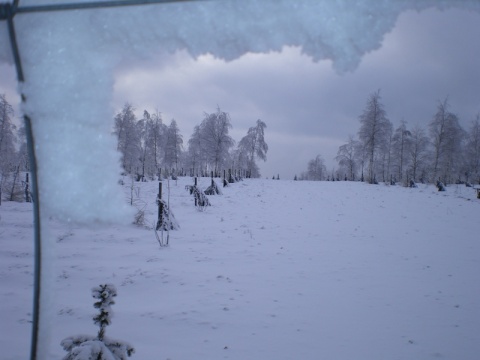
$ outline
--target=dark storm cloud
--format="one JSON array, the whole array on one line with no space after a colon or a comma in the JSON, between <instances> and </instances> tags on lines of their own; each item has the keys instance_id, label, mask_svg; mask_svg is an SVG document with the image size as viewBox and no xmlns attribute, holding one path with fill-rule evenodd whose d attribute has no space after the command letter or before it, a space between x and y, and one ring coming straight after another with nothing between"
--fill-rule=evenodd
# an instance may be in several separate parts
<instances>
[{"instance_id":1,"label":"dark storm cloud","mask_svg":"<svg viewBox=\"0 0 480 360\"><path fill-rule=\"evenodd\" d=\"M387 114L396 128L403 118L411 126L418 124L426 127L436 110L437 102L449 96L451 110L457 113L465 127L480 109L480 74L477 63L480 53L480 17L478 13L455 10L446 11L428 10L420 13L409 11L401 14L393 31L385 36L382 48L366 55L356 71L340 76L332 70L330 62L314 63L297 48L284 48L282 53L249 54L227 64L208 55L194 61L184 54L178 54L173 58L170 66L159 68L157 73L145 72L144 88L148 92L147 81L154 90L140 96L133 96L131 100L158 106L170 116L176 118L187 135L202 119L203 111L213 112L217 104L231 114L235 132L239 138L258 117L267 123L267 139L270 143L269 162L261 167L266 175L282 172L289 178L305 169L307 161L319 153L323 155L330 169L336 165L333 159L339 146L351 135L356 135L359 127L358 117L362 112L368 95L380 88Z\"/></svg>"},{"instance_id":2,"label":"dark storm cloud","mask_svg":"<svg viewBox=\"0 0 480 360\"><path fill-rule=\"evenodd\" d=\"M291 178L305 169L308 160L322 153L330 171L335 165L334 158L339 146L347 140L349 135L356 135L359 127L358 117L362 113L368 95L380 88L387 115L396 127L403 118L412 126L419 124L426 127L436 110L437 102L448 96L451 110L458 114L465 129L480 110L480 74L478 62L480 55L480 13L457 10L442 11L431 9L420 12L408 11L401 14L394 29L386 35L381 48L365 55L356 71L339 76L333 69L329 61L314 62L297 48L285 47L281 53L249 54L227 63L208 54L195 60L183 51L169 56L159 56L157 60L146 63L124 64L117 69L113 106L118 111L125 101L133 103L140 117L144 109L152 112L158 109L167 123L175 117L187 143L194 126L202 121L204 112L215 112L217 105L231 114L234 129L232 134L238 141L258 118L267 123L267 141L270 147L267 164L260 164L263 176L280 173L282 178ZM5 86L3 65L0 89L12 89L12 85Z\"/></svg>"}]
</instances>

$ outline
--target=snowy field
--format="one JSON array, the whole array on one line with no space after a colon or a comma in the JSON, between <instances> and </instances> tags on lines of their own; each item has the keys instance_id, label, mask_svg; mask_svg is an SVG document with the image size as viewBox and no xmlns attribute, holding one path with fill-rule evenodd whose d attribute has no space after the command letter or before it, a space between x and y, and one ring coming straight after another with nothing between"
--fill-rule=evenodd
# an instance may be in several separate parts
<instances>
[{"instance_id":1,"label":"snowy field","mask_svg":"<svg viewBox=\"0 0 480 360\"><path fill-rule=\"evenodd\" d=\"M50 291L55 301L52 312L51 359L61 359L66 353L59 344L62 339L70 335L98 333L91 317L98 312L93 307L91 288L103 283L113 283L118 289L112 324L106 331L106 336L130 342L137 349L132 359L154 360L233 359L237 360L324 359L346 360L427 359L478 360L480 356L480 202L471 188L453 185L440 194L432 185L414 188L346 182L305 182L262 180L244 180L223 189L223 195L210 197L212 206L203 212L197 211L185 186L193 183L192 178L182 178L176 183L170 180L170 205L182 229L170 232L170 247L160 248L152 230L131 225L87 228L50 220L50 231L56 242L55 271ZM0 358L6 360L26 359L29 355L32 296L32 204L3 202L0 209ZM150 228L156 219L155 197L158 187L157 182L135 183L137 207L146 204L147 224ZM204 178L198 181L203 190L209 185L210 179ZM131 193L127 180L124 189L126 202Z\"/></svg>"}]
</instances>

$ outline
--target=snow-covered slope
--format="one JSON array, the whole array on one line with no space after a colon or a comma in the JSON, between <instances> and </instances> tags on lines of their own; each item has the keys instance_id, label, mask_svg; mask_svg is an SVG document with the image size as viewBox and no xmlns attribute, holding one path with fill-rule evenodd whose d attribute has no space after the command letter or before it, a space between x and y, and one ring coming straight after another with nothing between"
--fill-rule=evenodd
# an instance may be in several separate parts
<instances>
[{"instance_id":1,"label":"snow-covered slope","mask_svg":"<svg viewBox=\"0 0 480 360\"><path fill-rule=\"evenodd\" d=\"M392 186L345 182L305 182L262 180L244 180L223 189L223 195L210 197L212 206L203 212L197 211L185 186L193 183L192 178L181 178L178 182L170 181L170 205L182 229L170 232L170 247L160 248L152 230L129 225L97 226L66 225L52 219L48 225L55 240L55 269L51 293L56 302L52 305L50 358L60 358L66 354L59 345L64 337L79 334L97 334L91 317L96 313L90 289L102 283L113 283L118 289L112 325L107 328L107 336L130 342L137 349L132 359L259 359L424 359L433 358L475 360L480 355L480 324L478 275L480 271L480 203L471 187L451 186L442 194L434 186L421 185L415 189ZM4 202L0 208L0 338L1 358L8 360L27 358L29 350L32 289L32 233L30 204ZM158 186L156 182L134 184L135 205L145 208L148 227L152 226L156 217L155 198ZM209 185L210 179L198 179L202 189ZM129 179L124 187L126 200L130 196Z\"/></svg>"}]
</instances>

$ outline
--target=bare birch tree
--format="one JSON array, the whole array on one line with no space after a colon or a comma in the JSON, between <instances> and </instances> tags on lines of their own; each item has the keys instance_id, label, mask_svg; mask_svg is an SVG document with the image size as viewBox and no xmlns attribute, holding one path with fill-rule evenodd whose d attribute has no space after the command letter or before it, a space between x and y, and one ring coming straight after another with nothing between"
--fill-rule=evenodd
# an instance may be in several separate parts
<instances>
[{"instance_id":1,"label":"bare birch tree","mask_svg":"<svg viewBox=\"0 0 480 360\"><path fill-rule=\"evenodd\" d=\"M178 164L180 160L183 149L183 136L181 135L175 119L172 119L170 124L167 130L167 137L165 151L165 163L170 169L174 168L177 175L178 173Z\"/></svg>"},{"instance_id":2,"label":"bare birch tree","mask_svg":"<svg viewBox=\"0 0 480 360\"><path fill-rule=\"evenodd\" d=\"M324 160L322 156L321 155L317 155L316 157L308 162L307 170L306 174L307 180L320 181L325 179L326 173L326 168Z\"/></svg>"},{"instance_id":3,"label":"bare birch tree","mask_svg":"<svg viewBox=\"0 0 480 360\"><path fill-rule=\"evenodd\" d=\"M373 184L376 180L376 167L378 159L382 157L382 149L384 149L388 140L388 135L391 130L392 126L386 115L383 104L381 103L380 90L371 94L367 101L366 107L363 112L359 117L361 125L358 134L359 140L362 144L367 154L368 168L368 181Z\"/></svg>"},{"instance_id":4,"label":"bare birch tree","mask_svg":"<svg viewBox=\"0 0 480 360\"><path fill-rule=\"evenodd\" d=\"M468 133L467 138L465 150L467 169L467 182L469 177L473 178L476 182L480 184L480 113L477 114L475 119L472 123Z\"/></svg>"},{"instance_id":5,"label":"bare birch tree","mask_svg":"<svg viewBox=\"0 0 480 360\"><path fill-rule=\"evenodd\" d=\"M348 173L348 180L355 180L356 172L357 172L358 164L357 158L355 153L356 151L356 147L358 143L351 134L347 143L339 147L335 160L337 161L340 167L345 169Z\"/></svg>"},{"instance_id":6,"label":"bare birch tree","mask_svg":"<svg viewBox=\"0 0 480 360\"><path fill-rule=\"evenodd\" d=\"M257 158L261 160L266 161L266 154L268 151L268 146L265 141L264 134L266 125L262 120L257 120L256 126L249 128L246 136L241 139L238 146L241 152L245 152L247 159L247 177L260 177L260 173L258 171L258 167L256 164L255 159Z\"/></svg>"},{"instance_id":7,"label":"bare birch tree","mask_svg":"<svg viewBox=\"0 0 480 360\"><path fill-rule=\"evenodd\" d=\"M462 144L465 134L459 123L457 116L449 111L448 106L448 97L443 102L438 103L437 111L429 125L430 134L433 150L433 162L432 166L433 180L435 182L439 176L443 182L447 183L452 182L454 177L458 175L458 166L460 161Z\"/></svg>"},{"instance_id":8,"label":"bare birch tree","mask_svg":"<svg viewBox=\"0 0 480 360\"><path fill-rule=\"evenodd\" d=\"M132 174L138 170L139 162L141 151L141 141L133 106L127 102L121 111L115 116L114 131L118 138L117 150L122 154L122 164L123 168L127 173Z\"/></svg>"},{"instance_id":9,"label":"bare birch tree","mask_svg":"<svg viewBox=\"0 0 480 360\"><path fill-rule=\"evenodd\" d=\"M15 132L16 128L12 121L14 114L13 108L8 102L5 95L0 94L0 203L1 205L2 190L6 190L8 179L11 175L14 176L17 166L16 158L17 158L15 146L16 139Z\"/></svg>"},{"instance_id":10,"label":"bare birch tree","mask_svg":"<svg viewBox=\"0 0 480 360\"><path fill-rule=\"evenodd\" d=\"M220 171L222 166L226 165L230 148L234 146L235 142L229 134L229 131L232 127L229 114L223 111L222 112L218 106L217 112L210 114L205 113L205 117L200 126L201 139L202 143L202 148L205 153L206 158L216 175Z\"/></svg>"},{"instance_id":11,"label":"bare birch tree","mask_svg":"<svg viewBox=\"0 0 480 360\"><path fill-rule=\"evenodd\" d=\"M429 140L424 129L417 124L410 132L410 142L408 154L409 158L409 171L412 182L417 182L418 178L421 173L426 174L426 169L428 161L428 152Z\"/></svg>"},{"instance_id":12,"label":"bare birch tree","mask_svg":"<svg viewBox=\"0 0 480 360\"><path fill-rule=\"evenodd\" d=\"M396 169L396 176L399 182L400 181L404 180L404 171L409 165L410 157L408 156L410 151L411 141L411 132L407 128L405 120L402 120L399 127L395 131L393 135L392 142L392 153L394 162L394 166Z\"/></svg>"}]
</instances>

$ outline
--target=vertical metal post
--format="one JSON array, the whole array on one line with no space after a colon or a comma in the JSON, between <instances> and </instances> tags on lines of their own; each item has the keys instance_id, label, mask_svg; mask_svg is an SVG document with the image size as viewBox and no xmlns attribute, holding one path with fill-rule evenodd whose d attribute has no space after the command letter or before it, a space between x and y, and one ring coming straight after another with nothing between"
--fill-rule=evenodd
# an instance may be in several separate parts
<instances>
[{"instance_id":1,"label":"vertical metal post","mask_svg":"<svg viewBox=\"0 0 480 360\"><path fill-rule=\"evenodd\" d=\"M163 227L163 215L164 209L163 209L162 192L162 183L163 182L159 181L159 188L157 196L158 209L158 213L156 230L158 230Z\"/></svg>"},{"instance_id":2,"label":"vertical metal post","mask_svg":"<svg viewBox=\"0 0 480 360\"><path fill-rule=\"evenodd\" d=\"M29 174L27 171L26 175L25 186L25 201L29 203L31 202L30 189L29 178Z\"/></svg>"},{"instance_id":3,"label":"vertical metal post","mask_svg":"<svg viewBox=\"0 0 480 360\"><path fill-rule=\"evenodd\" d=\"M25 114L24 119L26 132L28 153L29 153L30 167L32 175L32 190L34 197L33 209L34 223L34 288L32 318L32 327L30 357L31 360L36 360L37 356L39 327L40 303L41 275L41 259L42 255L41 250L40 198L38 190L37 165L35 153L34 140L30 117ZM12 4L7 3L2 5L6 13L9 37L17 74L17 81L22 84L25 80L19 51L16 39L15 29L13 19L17 10L19 1L15 0ZM22 95L22 102L26 101L26 97Z\"/></svg>"},{"instance_id":4,"label":"vertical metal post","mask_svg":"<svg viewBox=\"0 0 480 360\"><path fill-rule=\"evenodd\" d=\"M31 119L25 115L24 117L30 163L30 167L32 175L32 190L34 201L33 200L34 230L34 289L33 300L32 323L31 349L30 360L36 360L37 358L39 328L41 285L42 254L41 241L40 203L40 195L38 189L37 164L34 149L34 141L33 132L31 124Z\"/></svg>"},{"instance_id":5,"label":"vertical metal post","mask_svg":"<svg viewBox=\"0 0 480 360\"><path fill-rule=\"evenodd\" d=\"M195 177L194 182L195 189L197 186L197 177ZM196 194L194 194L195 196L194 195L195 201L195 206L197 206L197 198Z\"/></svg>"}]
</instances>

